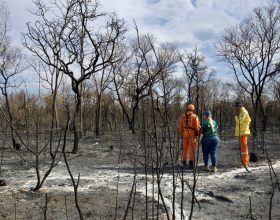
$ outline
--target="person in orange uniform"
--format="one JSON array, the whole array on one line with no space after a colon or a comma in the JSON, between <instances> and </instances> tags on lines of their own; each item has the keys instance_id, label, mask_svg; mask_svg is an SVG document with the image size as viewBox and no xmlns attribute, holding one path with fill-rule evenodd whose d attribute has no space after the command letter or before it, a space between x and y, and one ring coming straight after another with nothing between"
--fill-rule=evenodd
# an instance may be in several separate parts
<instances>
[{"instance_id":1,"label":"person in orange uniform","mask_svg":"<svg viewBox=\"0 0 280 220\"><path fill-rule=\"evenodd\" d=\"M189 151L189 169L193 169L194 165L195 154L197 146L197 137L200 131L200 122L198 117L194 112L195 108L193 104L188 104L187 107L186 112L182 115L181 116L179 120L179 131L181 136L182 142L182 161L184 166L186 166L188 154Z\"/></svg>"},{"instance_id":2,"label":"person in orange uniform","mask_svg":"<svg viewBox=\"0 0 280 220\"><path fill-rule=\"evenodd\" d=\"M239 101L236 101L235 104L235 120L236 124L235 129L235 136L238 137L239 145L240 145L241 157L242 162L243 166L248 167L249 165L249 160L248 145L247 143L248 139L248 135L250 134L250 130L249 128L251 120L249 115L248 112Z\"/></svg>"}]
</instances>

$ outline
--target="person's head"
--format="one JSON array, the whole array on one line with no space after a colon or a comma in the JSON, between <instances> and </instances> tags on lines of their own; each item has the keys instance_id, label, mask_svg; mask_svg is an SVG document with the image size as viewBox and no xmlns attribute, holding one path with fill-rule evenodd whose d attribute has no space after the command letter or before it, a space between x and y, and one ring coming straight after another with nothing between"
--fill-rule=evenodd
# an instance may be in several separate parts
<instances>
[{"instance_id":1,"label":"person's head","mask_svg":"<svg viewBox=\"0 0 280 220\"><path fill-rule=\"evenodd\" d=\"M243 106L241 102L242 101L238 101L238 100L234 102L234 106L236 110L240 110Z\"/></svg>"},{"instance_id":2,"label":"person's head","mask_svg":"<svg viewBox=\"0 0 280 220\"><path fill-rule=\"evenodd\" d=\"M211 117L212 115L211 111L210 110L206 110L203 112L203 116L207 119Z\"/></svg>"},{"instance_id":3,"label":"person's head","mask_svg":"<svg viewBox=\"0 0 280 220\"><path fill-rule=\"evenodd\" d=\"M194 111L195 109L195 108L193 104L187 104L186 109L188 111Z\"/></svg>"}]
</instances>

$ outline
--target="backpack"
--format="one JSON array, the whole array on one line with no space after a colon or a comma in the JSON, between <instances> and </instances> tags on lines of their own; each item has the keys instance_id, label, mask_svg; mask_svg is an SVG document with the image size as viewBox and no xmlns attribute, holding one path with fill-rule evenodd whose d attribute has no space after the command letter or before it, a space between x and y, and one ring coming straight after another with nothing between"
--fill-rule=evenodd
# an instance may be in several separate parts
<instances>
[{"instance_id":1,"label":"backpack","mask_svg":"<svg viewBox=\"0 0 280 220\"><path fill-rule=\"evenodd\" d=\"M192 113L188 115L185 113L186 119L186 123L185 128L190 129L195 131L195 136L198 136L199 135L198 131L194 128L189 126L188 124L189 120L188 120L190 115L194 114Z\"/></svg>"}]
</instances>

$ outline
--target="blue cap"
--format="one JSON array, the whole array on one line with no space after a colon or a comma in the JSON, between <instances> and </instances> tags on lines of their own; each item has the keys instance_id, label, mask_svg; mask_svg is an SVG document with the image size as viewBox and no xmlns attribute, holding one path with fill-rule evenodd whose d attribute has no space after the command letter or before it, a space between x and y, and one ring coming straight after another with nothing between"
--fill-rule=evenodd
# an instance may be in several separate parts
<instances>
[{"instance_id":1,"label":"blue cap","mask_svg":"<svg viewBox=\"0 0 280 220\"><path fill-rule=\"evenodd\" d=\"M206 116L211 116L212 114L210 110L205 110L207 111L204 111L203 115Z\"/></svg>"}]
</instances>

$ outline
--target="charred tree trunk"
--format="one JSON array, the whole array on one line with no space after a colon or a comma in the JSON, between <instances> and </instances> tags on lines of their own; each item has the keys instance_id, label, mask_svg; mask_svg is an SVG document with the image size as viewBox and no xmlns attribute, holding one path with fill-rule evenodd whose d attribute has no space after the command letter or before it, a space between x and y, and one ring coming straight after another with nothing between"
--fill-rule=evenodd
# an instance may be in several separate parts
<instances>
[{"instance_id":1,"label":"charred tree trunk","mask_svg":"<svg viewBox=\"0 0 280 220\"><path fill-rule=\"evenodd\" d=\"M51 123L50 140L50 154L53 159L54 156L52 147L53 141L53 131L55 127L57 129L59 126L58 119L58 115L56 102L58 86L58 81L59 71L56 69L55 83L53 92L52 103L52 110Z\"/></svg>"},{"instance_id":2,"label":"charred tree trunk","mask_svg":"<svg viewBox=\"0 0 280 220\"><path fill-rule=\"evenodd\" d=\"M85 131L84 128L84 117L83 113L84 109L83 100L83 84L81 81L80 90L80 101L79 114L78 112L79 116L79 130L80 136L83 136Z\"/></svg>"},{"instance_id":3,"label":"charred tree trunk","mask_svg":"<svg viewBox=\"0 0 280 220\"><path fill-rule=\"evenodd\" d=\"M101 111L101 107L102 93L101 93L97 95L97 103L95 115L95 133L98 138L100 134L100 127Z\"/></svg>"},{"instance_id":4,"label":"charred tree trunk","mask_svg":"<svg viewBox=\"0 0 280 220\"><path fill-rule=\"evenodd\" d=\"M74 137L74 143L72 151L73 154L76 154L78 151L78 147L80 135L80 131L79 116L81 105L81 97L79 89L79 85L78 87L77 83L72 83L72 89L74 92L76 96L76 103L74 113L73 115L72 126Z\"/></svg>"},{"instance_id":5,"label":"charred tree trunk","mask_svg":"<svg viewBox=\"0 0 280 220\"><path fill-rule=\"evenodd\" d=\"M21 149L19 148L21 148L19 143L17 143L15 136L13 125L13 117L11 111L10 105L7 92L6 91L2 91L3 94L5 98L5 102L6 106L9 119L9 125L11 132L12 144L14 149L19 150Z\"/></svg>"}]
</instances>

